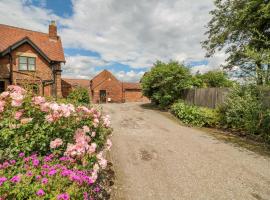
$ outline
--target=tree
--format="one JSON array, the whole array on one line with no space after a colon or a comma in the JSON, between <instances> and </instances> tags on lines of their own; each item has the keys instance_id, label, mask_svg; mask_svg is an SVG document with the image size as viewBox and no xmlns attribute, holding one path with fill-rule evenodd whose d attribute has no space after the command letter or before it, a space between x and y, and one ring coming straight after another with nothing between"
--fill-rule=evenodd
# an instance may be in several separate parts
<instances>
[{"instance_id":1,"label":"tree","mask_svg":"<svg viewBox=\"0 0 270 200\"><path fill-rule=\"evenodd\" d=\"M270 38L270 5L269 0L215 0L214 5L215 3L216 8L210 12L212 18L206 27L209 29L206 33L208 35L208 39L202 42L202 46L208 51L206 56L211 57L217 50L219 51L225 48L225 52L229 55L226 60L228 64L223 68L231 70L236 66L240 69L238 75L241 77L253 77L258 85L269 84L269 78L270 64L269 60Z\"/></svg>"},{"instance_id":2,"label":"tree","mask_svg":"<svg viewBox=\"0 0 270 200\"><path fill-rule=\"evenodd\" d=\"M234 82L229 79L227 74L225 72L221 71L210 71L204 74L197 74L194 76L196 81L195 82L194 86L201 87L232 87L232 86ZM200 85L197 84L200 83Z\"/></svg>"},{"instance_id":3,"label":"tree","mask_svg":"<svg viewBox=\"0 0 270 200\"><path fill-rule=\"evenodd\" d=\"M172 104L175 101L180 98L181 89L185 89L191 87L192 83L192 77L188 68L181 64L175 61L170 61L169 63L165 63L158 60L154 65L152 69L142 77L141 81L143 94L149 98L153 102L160 106L160 107L165 108Z\"/></svg>"},{"instance_id":4,"label":"tree","mask_svg":"<svg viewBox=\"0 0 270 200\"><path fill-rule=\"evenodd\" d=\"M89 104L90 102L89 93L87 89L82 87L77 87L71 91L67 98L69 100L76 104Z\"/></svg>"}]
</instances>

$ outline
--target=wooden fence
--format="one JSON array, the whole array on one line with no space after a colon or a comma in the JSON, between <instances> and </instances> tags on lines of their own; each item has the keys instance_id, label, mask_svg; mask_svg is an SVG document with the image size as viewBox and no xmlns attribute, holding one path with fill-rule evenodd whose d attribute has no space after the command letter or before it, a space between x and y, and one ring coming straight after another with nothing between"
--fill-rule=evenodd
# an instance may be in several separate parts
<instances>
[{"instance_id":1,"label":"wooden fence","mask_svg":"<svg viewBox=\"0 0 270 200\"><path fill-rule=\"evenodd\" d=\"M195 88L193 89L187 89L182 91L182 99L189 104L194 105L212 108L216 108L217 106L221 104L225 101L230 89L228 88Z\"/></svg>"}]
</instances>

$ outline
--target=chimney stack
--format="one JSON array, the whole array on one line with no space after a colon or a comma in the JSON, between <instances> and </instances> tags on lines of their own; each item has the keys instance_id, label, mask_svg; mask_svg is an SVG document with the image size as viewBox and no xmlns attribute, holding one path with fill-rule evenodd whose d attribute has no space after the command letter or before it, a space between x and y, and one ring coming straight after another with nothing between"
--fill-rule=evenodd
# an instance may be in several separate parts
<instances>
[{"instance_id":1,"label":"chimney stack","mask_svg":"<svg viewBox=\"0 0 270 200\"><path fill-rule=\"evenodd\" d=\"M50 39L57 40L58 39L57 34L57 29L56 22L53 20L52 20L49 26L49 37Z\"/></svg>"}]
</instances>

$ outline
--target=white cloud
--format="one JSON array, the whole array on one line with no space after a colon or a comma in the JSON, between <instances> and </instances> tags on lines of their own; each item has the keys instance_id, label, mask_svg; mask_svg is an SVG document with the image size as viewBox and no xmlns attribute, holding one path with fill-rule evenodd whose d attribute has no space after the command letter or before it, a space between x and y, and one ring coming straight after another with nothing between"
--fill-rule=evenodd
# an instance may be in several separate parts
<instances>
[{"instance_id":1,"label":"white cloud","mask_svg":"<svg viewBox=\"0 0 270 200\"><path fill-rule=\"evenodd\" d=\"M48 31L48 27L49 21L53 19L58 20L61 18L54 14L53 13L53 12L40 7L33 6L28 4L27 1L7 0L0 0L0 12L1 14L0 23L6 24L14 26L21 27L38 31L46 32ZM26 6L26 2L27 4L28 6Z\"/></svg>"},{"instance_id":2,"label":"white cloud","mask_svg":"<svg viewBox=\"0 0 270 200\"><path fill-rule=\"evenodd\" d=\"M71 77L88 77L100 70L98 61L106 63L118 62L138 69L151 66L158 59L164 61L175 59L179 61L194 60L203 60L205 52L201 47L200 42L204 39L205 25L210 19L209 11L213 8L213 0L146 0L73 0L73 14L69 17L65 18L55 15L52 11L45 8L45 1L42 0L42 6L38 7L33 5L29 6L30 0L0 0L1 23L47 32L49 20L55 19L62 28L58 30L65 48L80 48L97 52L101 55L100 59L96 58L77 55L78 56L68 56L66 65L64 67L64 75ZM198 66L197 68L203 71L210 69L218 68L224 61L224 55L220 56L218 55L209 60L208 66ZM127 73L117 71L114 73L122 74L129 80L138 80L141 74L134 71Z\"/></svg>"},{"instance_id":3,"label":"white cloud","mask_svg":"<svg viewBox=\"0 0 270 200\"><path fill-rule=\"evenodd\" d=\"M104 60L118 62L129 65L134 68L150 67L152 63L158 59L165 61L172 59L183 61L187 59L200 60L204 59L205 52L202 49L200 43L204 37L205 28L204 27L210 18L208 13L211 9L213 5L212 0L205 0L201 1L195 0L172 0L168 1L148 0L139 0L135 1L131 0L73 0L74 15L69 19L61 21L66 27L61 32L65 47L76 47L99 52Z\"/></svg>"},{"instance_id":4,"label":"white cloud","mask_svg":"<svg viewBox=\"0 0 270 200\"><path fill-rule=\"evenodd\" d=\"M132 70L127 72L121 71L117 72L113 72L115 76L116 76L119 81L128 82L139 82L141 78L145 72L143 71L141 71L137 73L134 71Z\"/></svg>"},{"instance_id":5,"label":"white cloud","mask_svg":"<svg viewBox=\"0 0 270 200\"><path fill-rule=\"evenodd\" d=\"M66 63L62 68L64 69L63 73L63 77L68 78L75 78L86 79L90 79L96 75L96 74L102 70L103 69L97 67L106 66L108 63L102 60L95 57L85 56L77 55L75 56L66 56Z\"/></svg>"}]
</instances>

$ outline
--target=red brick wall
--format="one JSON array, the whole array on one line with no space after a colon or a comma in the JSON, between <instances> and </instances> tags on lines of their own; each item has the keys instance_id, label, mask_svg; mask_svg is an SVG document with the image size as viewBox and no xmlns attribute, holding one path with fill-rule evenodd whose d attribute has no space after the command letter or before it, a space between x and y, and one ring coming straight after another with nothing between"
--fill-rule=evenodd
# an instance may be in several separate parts
<instances>
[{"instance_id":1,"label":"red brick wall","mask_svg":"<svg viewBox=\"0 0 270 200\"><path fill-rule=\"evenodd\" d=\"M101 103L99 102L100 98L100 90L106 90L106 98L108 102L108 98L111 98L111 102L122 102L123 97L122 93L122 89L121 84L120 82L114 79L110 78L107 79L103 81L105 82L103 82L95 88L94 89L92 95L92 102L95 103Z\"/></svg>"},{"instance_id":2,"label":"red brick wall","mask_svg":"<svg viewBox=\"0 0 270 200\"><path fill-rule=\"evenodd\" d=\"M124 102L149 102L149 100L141 94L141 89L137 88L139 84L128 83L124 83L124 84L116 79L109 71L105 70L92 79L90 83L91 97L93 103L100 103L100 90L106 90L106 102L109 102L108 99L109 97L111 100L110 102L119 102L117 103ZM132 87L128 89L127 87ZM131 88L134 87L136 88ZM126 92L121 92L124 91Z\"/></svg>"},{"instance_id":3,"label":"red brick wall","mask_svg":"<svg viewBox=\"0 0 270 200\"><path fill-rule=\"evenodd\" d=\"M144 97L141 91L142 90L134 89L135 90L131 89L129 90L125 90L125 102L149 102L148 98Z\"/></svg>"},{"instance_id":4,"label":"red brick wall","mask_svg":"<svg viewBox=\"0 0 270 200\"><path fill-rule=\"evenodd\" d=\"M67 97L72 90L72 85L67 82L66 81L62 79L61 82L62 88L61 86L62 90L62 95L65 99Z\"/></svg>"},{"instance_id":5,"label":"red brick wall","mask_svg":"<svg viewBox=\"0 0 270 200\"><path fill-rule=\"evenodd\" d=\"M30 83L34 83L38 85L39 87L39 94L42 95L42 86L41 81L44 80L52 80L53 76L52 75L52 70L47 61L41 56L28 44L24 44L22 45L12 52L13 64L13 84L15 84L26 85ZM36 57L36 70L35 72L23 71L19 71L18 69L19 61L19 57L23 52L24 56L26 52L29 56L29 57L33 56ZM8 78L7 75L9 76L9 71L10 67L9 64L8 57L3 57L5 58L0 58L0 70L0 79L5 77ZM60 73L56 76L57 78L57 96L61 97L62 96L61 91L61 73L59 72ZM51 96L52 94L53 86L51 85L47 85L44 89L44 95L47 96ZM60 64L57 64L58 68L60 68ZM8 80L7 83L9 82Z\"/></svg>"}]
</instances>

